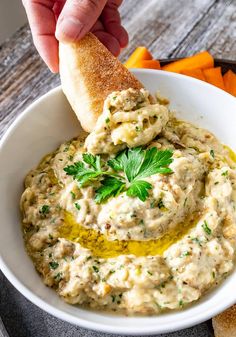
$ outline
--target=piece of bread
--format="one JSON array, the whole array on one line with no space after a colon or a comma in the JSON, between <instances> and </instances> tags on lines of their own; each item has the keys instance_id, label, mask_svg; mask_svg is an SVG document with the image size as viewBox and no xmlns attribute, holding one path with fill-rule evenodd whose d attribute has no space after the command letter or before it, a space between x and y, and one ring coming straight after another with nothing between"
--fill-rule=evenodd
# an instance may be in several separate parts
<instances>
[{"instance_id":1,"label":"piece of bread","mask_svg":"<svg viewBox=\"0 0 236 337\"><path fill-rule=\"evenodd\" d=\"M75 43L59 43L59 64L62 89L85 131L90 132L93 130L98 117L102 113L104 101L110 92L124 90L130 88L139 89L143 87L141 83L124 67L120 61L111 54L108 50L92 33L88 33L83 39Z\"/></svg>"},{"instance_id":2,"label":"piece of bread","mask_svg":"<svg viewBox=\"0 0 236 337\"><path fill-rule=\"evenodd\" d=\"M233 306L222 313L218 315L212 319L212 324L214 329L215 337L236 337L236 305Z\"/></svg>"}]
</instances>

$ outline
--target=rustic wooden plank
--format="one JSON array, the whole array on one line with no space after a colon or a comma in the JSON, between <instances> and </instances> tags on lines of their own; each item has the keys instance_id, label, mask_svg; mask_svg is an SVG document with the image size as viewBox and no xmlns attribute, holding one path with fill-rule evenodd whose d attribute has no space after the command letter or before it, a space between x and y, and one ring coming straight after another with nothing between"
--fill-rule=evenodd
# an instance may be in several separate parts
<instances>
[{"instance_id":1,"label":"rustic wooden plank","mask_svg":"<svg viewBox=\"0 0 236 337\"><path fill-rule=\"evenodd\" d=\"M202 49L208 49L215 57L227 59L236 60L236 0L222 0L216 2L210 9L198 24L179 46L174 50L171 56L180 57L192 54Z\"/></svg>"},{"instance_id":2,"label":"rustic wooden plank","mask_svg":"<svg viewBox=\"0 0 236 337\"><path fill-rule=\"evenodd\" d=\"M123 23L129 23L133 18L137 17L138 13L142 12L147 5L148 2L150 2L150 0L140 0L136 1L132 0L123 0L123 2L120 8L120 13L122 20Z\"/></svg>"},{"instance_id":3,"label":"rustic wooden plank","mask_svg":"<svg viewBox=\"0 0 236 337\"><path fill-rule=\"evenodd\" d=\"M37 53L33 45L31 35L28 26L26 26L19 30L12 38L8 40L1 46L0 53L0 133L0 137L19 114L34 100L45 93L52 88L59 84L59 80L58 76L51 73L47 68Z\"/></svg>"},{"instance_id":4,"label":"rustic wooden plank","mask_svg":"<svg viewBox=\"0 0 236 337\"><path fill-rule=\"evenodd\" d=\"M215 0L193 0L189 1L183 0L168 0L153 0L147 2L146 6L136 13L134 17L129 21L124 22L125 26L129 33L130 37L130 43L128 47L122 54L122 60L126 59L128 56L137 45L144 45L150 49L150 50L156 58L167 58L172 52L191 31L195 26L208 11L211 6L215 3Z\"/></svg>"}]
</instances>

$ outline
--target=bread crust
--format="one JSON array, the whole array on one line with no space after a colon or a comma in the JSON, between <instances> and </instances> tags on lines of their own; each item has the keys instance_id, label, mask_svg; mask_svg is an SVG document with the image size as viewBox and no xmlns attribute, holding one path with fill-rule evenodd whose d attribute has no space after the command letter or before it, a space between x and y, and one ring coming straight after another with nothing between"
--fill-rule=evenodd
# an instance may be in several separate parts
<instances>
[{"instance_id":1,"label":"bread crust","mask_svg":"<svg viewBox=\"0 0 236 337\"><path fill-rule=\"evenodd\" d=\"M122 65L120 61L111 54L108 50L92 33L88 33L83 39L75 43L59 43L60 74L62 86L62 89L85 131L90 132L93 130L98 117L102 113L104 101L110 92L124 90L130 88L139 89L143 87L141 83Z\"/></svg>"},{"instance_id":2,"label":"bread crust","mask_svg":"<svg viewBox=\"0 0 236 337\"><path fill-rule=\"evenodd\" d=\"M215 337L236 337L236 305L233 306L222 313L218 315L212 319L212 324L214 329Z\"/></svg>"}]
</instances>

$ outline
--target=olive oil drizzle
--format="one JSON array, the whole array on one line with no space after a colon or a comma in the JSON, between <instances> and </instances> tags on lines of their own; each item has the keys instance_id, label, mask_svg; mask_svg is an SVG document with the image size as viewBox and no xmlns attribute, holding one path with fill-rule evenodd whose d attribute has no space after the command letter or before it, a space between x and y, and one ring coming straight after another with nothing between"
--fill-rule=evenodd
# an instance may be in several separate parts
<instances>
[{"instance_id":1,"label":"olive oil drizzle","mask_svg":"<svg viewBox=\"0 0 236 337\"><path fill-rule=\"evenodd\" d=\"M62 237L73 242L79 243L81 246L90 250L94 257L103 258L112 258L121 255L127 255L132 254L136 256L149 256L162 255L168 248L179 240L190 231L189 230L195 226L199 219L199 215L192 216L192 220L189 219L177 225L176 227L165 234L161 238L147 241L137 241L133 240L127 241L117 241L119 240L109 241L105 235L93 229L89 229L76 222L72 214L65 212L64 223L59 229L59 237Z\"/></svg>"},{"instance_id":2,"label":"olive oil drizzle","mask_svg":"<svg viewBox=\"0 0 236 337\"><path fill-rule=\"evenodd\" d=\"M223 145L224 149L226 149L228 151L228 155L231 160L236 163L236 154L229 146L225 145Z\"/></svg>"},{"instance_id":3,"label":"olive oil drizzle","mask_svg":"<svg viewBox=\"0 0 236 337\"><path fill-rule=\"evenodd\" d=\"M112 258L121 255L127 255L131 254L137 256L150 256L161 255L172 245L176 243L180 240L196 225L200 218L200 213L196 214L187 219L183 222L179 224L173 229L169 231L160 238L151 240L143 241L130 240L128 241L108 240L107 236L92 228L87 228L76 222L73 215L69 212L65 212L64 221L63 225L59 229L59 237L78 243L84 248L89 249L91 253L94 257L103 258ZM228 156L232 161L236 163L236 154L230 147L223 145L228 152ZM56 183L56 176L50 172L50 178L52 183Z\"/></svg>"}]
</instances>

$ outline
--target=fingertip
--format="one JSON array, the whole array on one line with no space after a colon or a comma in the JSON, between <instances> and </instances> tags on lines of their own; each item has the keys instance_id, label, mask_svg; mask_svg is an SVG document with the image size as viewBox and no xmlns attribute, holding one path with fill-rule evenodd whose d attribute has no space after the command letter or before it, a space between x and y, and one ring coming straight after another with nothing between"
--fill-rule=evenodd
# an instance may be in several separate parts
<instances>
[{"instance_id":1,"label":"fingertip","mask_svg":"<svg viewBox=\"0 0 236 337\"><path fill-rule=\"evenodd\" d=\"M34 40L36 48L37 48L40 55L52 73L58 73L59 69L59 63L58 46L58 42L55 38L54 36L39 36L34 39Z\"/></svg>"},{"instance_id":2,"label":"fingertip","mask_svg":"<svg viewBox=\"0 0 236 337\"><path fill-rule=\"evenodd\" d=\"M120 29L119 40L121 48L125 48L128 44L129 42L129 38L128 33L124 27L120 26Z\"/></svg>"},{"instance_id":3,"label":"fingertip","mask_svg":"<svg viewBox=\"0 0 236 337\"><path fill-rule=\"evenodd\" d=\"M47 64L50 71L55 74L59 72L59 65L57 64Z\"/></svg>"},{"instance_id":4,"label":"fingertip","mask_svg":"<svg viewBox=\"0 0 236 337\"><path fill-rule=\"evenodd\" d=\"M120 53L120 45L118 41L115 37L108 33L103 31L96 31L98 32L94 32L94 33L97 37L107 48L113 55L117 57Z\"/></svg>"},{"instance_id":5,"label":"fingertip","mask_svg":"<svg viewBox=\"0 0 236 337\"><path fill-rule=\"evenodd\" d=\"M97 1L85 0L82 1L78 0L72 0L70 1L66 1L62 11L59 16L56 27L56 38L61 41L71 41L73 42L81 39L85 34L89 32L96 22L100 15L105 5L107 0L101 0Z\"/></svg>"},{"instance_id":6,"label":"fingertip","mask_svg":"<svg viewBox=\"0 0 236 337\"><path fill-rule=\"evenodd\" d=\"M122 27L119 23L111 22L110 23L105 25L106 27L106 31L110 34L115 38L117 39L119 43L121 48L123 48L127 46L129 39L128 34L124 27Z\"/></svg>"},{"instance_id":7,"label":"fingertip","mask_svg":"<svg viewBox=\"0 0 236 337\"><path fill-rule=\"evenodd\" d=\"M62 17L58 20L56 27L55 35L57 39L57 40L65 42L70 41L75 41L83 37L83 33L84 25L75 17L69 16L71 17L66 18Z\"/></svg>"}]
</instances>

